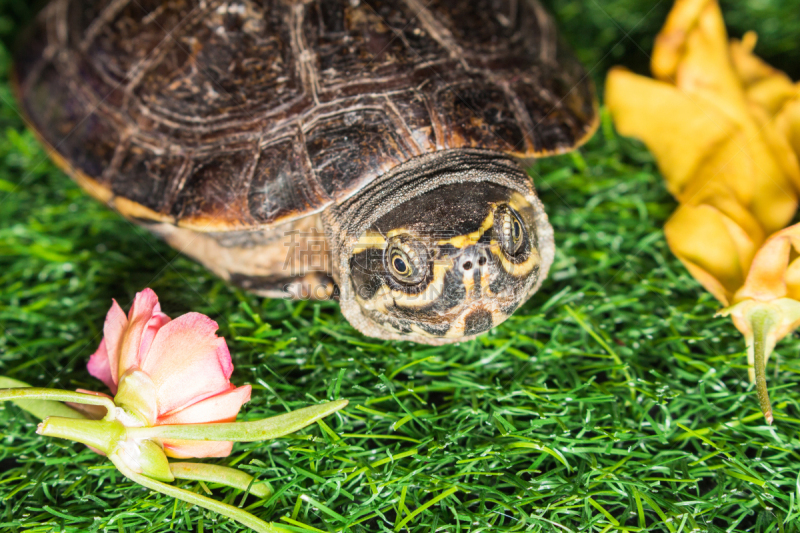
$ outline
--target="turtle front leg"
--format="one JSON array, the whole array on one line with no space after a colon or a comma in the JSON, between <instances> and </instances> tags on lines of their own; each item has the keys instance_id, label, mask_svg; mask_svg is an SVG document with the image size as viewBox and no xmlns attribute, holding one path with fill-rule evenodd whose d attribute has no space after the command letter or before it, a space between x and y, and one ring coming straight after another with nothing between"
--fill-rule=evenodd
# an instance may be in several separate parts
<instances>
[{"instance_id":1,"label":"turtle front leg","mask_svg":"<svg viewBox=\"0 0 800 533\"><path fill-rule=\"evenodd\" d=\"M239 287L262 296L273 298L306 299L323 300L335 298L338 292L330 273L330 252L324 232L320 229L318 216L314 215L264 230L211 233L203 233L167 224L146 224L148 229L168 242L172 247L196 260L224 279Z\"/></svg>"}]
</instances>

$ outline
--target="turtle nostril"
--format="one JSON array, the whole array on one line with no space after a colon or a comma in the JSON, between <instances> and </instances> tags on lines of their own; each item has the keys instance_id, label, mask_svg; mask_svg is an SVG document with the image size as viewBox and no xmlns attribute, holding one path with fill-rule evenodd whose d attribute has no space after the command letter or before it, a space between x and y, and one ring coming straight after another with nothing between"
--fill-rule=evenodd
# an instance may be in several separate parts
<instances>
[{"instance_id":1,"label":"turtle nostril","mask_svg":"<svg viewBox=\"0 0 800 533\"><path fill-rule=\"evenodd\" d=\"M486 258L482 256L482 257L479 258L478 262L479 266L483 266L486 264L487 260Z\"/></svg>"},{"instance_id":2,"label":"turtle nostril","mask_svg":"<svg viewBox=\"0 0 800 533\"><path fill-rule=\"evenodd\" d=\"M471 261L466 261L462 266L463 269L466 270L470 270L472 267L473 266Z\"/></svg>"}]
</instances>

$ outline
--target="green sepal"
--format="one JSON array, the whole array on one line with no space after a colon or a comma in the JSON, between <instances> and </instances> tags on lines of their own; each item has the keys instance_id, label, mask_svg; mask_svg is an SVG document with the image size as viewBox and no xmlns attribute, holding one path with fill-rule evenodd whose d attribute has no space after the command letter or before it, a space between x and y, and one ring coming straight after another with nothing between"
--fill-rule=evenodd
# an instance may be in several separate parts
<instances>
[{"instance_id":1,"label":"green sepal","mask_svg":"<svg viewBox=\"0 0 800 533\"><path fill-rule=\"evenodd\" d=\"M67 406L60 402L51 400L38 400L20 399L18 400L11 400L15 405L28 412L40 419L44 419L50 416L81 419L86 417L83 414ZM0 376L0 389L13 388L31 388L30 384L8 377Z\"/></svg>"},{"instance_id":2,"label":"green sepal","mask_svg":"<svg viewBox=\"0 0 800 533\"><path fill-rule=\"evenodd\" d=\"M17 402L42 401L66 401L81 404L102 406L106 408L106 415L104 419L108 421L114 420L117 411L112 399L106 396L56 389L32 387L24 383L25 386L0 389L0 402L7 401ZM71 412L63 412L58 415L64 418L75 418ZM52 404L48 404L50 409L61 411L62 409Z\"/></svg>"},{"instance_id":3,"label":"green sepal","mask_svg":"<svg viewBox=\"0 0 800 533\"><path fill-rule=\"evenodd\" d=\"M126 429L119 421L102 421L57 417L48 417L37 427L37 433L41 435L56 437L79 442L96 449L108 455L112 452L125 437Z\"/></svg>"},{"instance_id":4,"label":"green sepal","mask_svg":"<svg viewBox=\"0 0 800 533\"><path fill-rule=\"evenodd\" d=\"M133 481L150 489L186 502L192 505L196 505L218 513L234 520L258 533L291 533L291 531L272 523L268 523L241 509L218 501L214 499L161 482L138 473L132 470L117 455L111 455L110 459L121 473Z\"/></svg>"},{"instance_id":5,"label":"green sepal","mask_svg":"<svg viewBox=\"0 0 800 533\"><path fill-rule=\"evenodd\" d=\"M209 441L220 441L253 442L274 439L297 431L343 408L348 404L348 400L337 400L304 408L281 415L256 421L244 422L177 425L162 425L150 427L128 428L129 435L138 439L179 439Z\"/></svg>"},{"instance_id":6,"label":"green sepal","mask_svg":"<svg viewBox=\"0 0 800 533\"><path fill-rule=\"evenodd\" d=\"M119 442L119 444L109 456L121 460L132 470L153 479L166 482L174 481L175 477L172 474L168 460L161 446L151 440L137 441L128 440Z\"/></svg>"},{"instance_id":7,"label":"green sepal","mask_svg":"<svg viewBox=\"0 0 800 533\"><path fill-rule=\"evenodd\" d=\"M149 426L155 424L157 416L157 400L158 395L155 385L149 375L137 368L133 368L126 371L120 379L117 392L114 398L114 403L136 418L140 420L143 426Z\"/></svg>"},{"instance_id":8,"label":"green sepal","mask_svg":"<svg viewBox=\"0 0 800 533\"><path fill-rule=\"evenodd\" d=\"M240 470L219 465L188 462L171 462L169 466L172 473L177 479L195 480L221 484L244 491L248 490L252 494L260 498L268 498L273 492L266 482L254 483L255 478Z\"/></svg>"}]
</instances>

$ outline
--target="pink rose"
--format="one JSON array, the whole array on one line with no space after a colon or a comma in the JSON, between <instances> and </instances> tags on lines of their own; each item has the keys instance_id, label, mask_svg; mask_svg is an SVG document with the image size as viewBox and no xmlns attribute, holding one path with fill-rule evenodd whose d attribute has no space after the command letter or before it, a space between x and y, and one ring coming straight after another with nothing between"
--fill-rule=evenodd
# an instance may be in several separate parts
<instances>
[{"instance_id":1,"label":"pink rose","mask_svg":"<svg viewBox=\"0 0 800 533\"><path fill-rule=\"evenodd\" d=\"M88 364L89 373L103 381L115 394L114 402L129 416L120 418L126 426L147 426L228 422L234 421L242 405L250 399L251 385L236 387L229 382L233 367L230 354L224 339L216 336L218 324L205 315L191 312L172 320L161 311L156 294L149 288L137 294L127 317L115 300L107 315L104 326L104 337ZM224 457L231 453L232 441L199 441L164 439L160 442L167 456L178 458L197 457Z\"/></svg>"}]
</instances>

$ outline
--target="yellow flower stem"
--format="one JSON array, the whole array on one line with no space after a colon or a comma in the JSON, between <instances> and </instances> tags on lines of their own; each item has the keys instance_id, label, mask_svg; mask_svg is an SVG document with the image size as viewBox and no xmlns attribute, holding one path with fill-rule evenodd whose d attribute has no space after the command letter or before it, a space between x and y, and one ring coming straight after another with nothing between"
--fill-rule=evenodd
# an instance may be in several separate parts
<instances>
[{"instance_id":1,"label":"yellow flower stem","mask_svg":"<svg viewBox=\"0 0 800 533\"><path fill-rule=\"evenodd\" d=\"M763 311L756 311L751 316L751 322L753 333L753 342L755 379L756 389L760 407L768 424L772 425L773 419L773 414L766 379L766 362L768 346L767 336L769 332L775 325L773 317L769 312Z\"/></svg>"},{"instance_id":2,"label":"yellow flower stem","mask_svg":"<svg viewBox=\"0 0 800 533\"><path fill-rule=\"evenodd\" d=\"M221 484L244 491L248 490L252 494L260 498L267 498L273 493L267 483L253 483L254 478L241 470L218 465L187 462L173 462L169 464L170 470L175 478L181 479L202 481Z\"/></svg>"},{"instance_id":3,"label":"yellow flower stem","mask_svg":"<svg viewBox=\"0 0 800 533\"><path fill-rule=\"evenodd\" d=\"M107 414L104 420L109 421L114 421L116 406L111 398L58 389L27 387L18 387L14 388L0 389L0 401L40 400L59 401L65 401L82 404L95 405L100 405L106 407Z\"/></svg>"},{"instance_id":4,"label":"yellow flower stem","mask_svg":"<svg viewBox=\"0 0 800 533\"><path fill-rule=\"evenodd\" d=\"M269 440L295 432L343 408L348 404L348 400L339 400L304 408L281 415L257 421L207 424L163 425L144 427L128 428L128 435L136 440L153 439L175 439L217 441L251 442Z\"/></svg>"},{"instance_id":5,"label":"yellow flower stem","mask_svg":"<svg viewBox=\"0 0 800 533\"><path fill-rule=\"evenodd\" d=\"M202 507L218 513L231 519L259 533L292 533L287 530L271 523L266 522L243 510L207 497L164 483L155 480L141 474L136 473L127 467L124 461L113 454L109 456L112 462L123 475L135 482L150 489L194 505Z\"/></svg>"}]
</instances>

